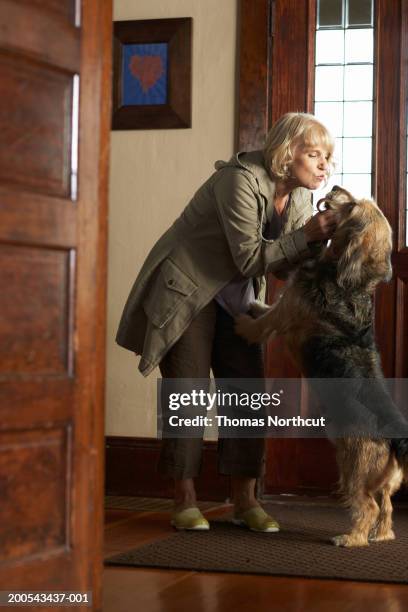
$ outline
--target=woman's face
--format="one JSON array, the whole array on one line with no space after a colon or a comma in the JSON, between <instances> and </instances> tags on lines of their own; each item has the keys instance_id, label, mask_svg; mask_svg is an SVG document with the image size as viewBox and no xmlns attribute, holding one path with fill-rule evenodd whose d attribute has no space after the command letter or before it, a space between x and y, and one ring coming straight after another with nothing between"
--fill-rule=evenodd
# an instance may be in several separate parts
<instances>
[{"instance_id":1,"label":"woman's face","mask_svg":"<svg viewBox=\"0 0 408 612\"><path fill-rule=\"evenodd\" d=\"M313 190L320 188L328 175L330 154L328 151L321 146L308 146L300 144L296 146L292 163L290 167L291 174L291 178L295 180L300 186Z\"/></svg>"}]
</instances>

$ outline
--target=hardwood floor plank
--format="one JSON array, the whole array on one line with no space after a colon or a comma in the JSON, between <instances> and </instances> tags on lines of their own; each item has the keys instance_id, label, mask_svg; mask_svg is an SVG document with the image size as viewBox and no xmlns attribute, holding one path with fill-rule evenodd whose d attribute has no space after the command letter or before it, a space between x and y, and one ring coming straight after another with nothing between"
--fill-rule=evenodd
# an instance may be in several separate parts
<instances>
[{"instance_id":1,"label":"hardwood floor plank","mask_svg":"<svg viewBox=\"0 0 408 612\"><path fill-rule=\"evenodd\" d=\"M407 609L408 601L407 587L402 585L378 584L328 580L312 580L308 579L214 573L199 573L169 570L143 570L136 568L107 568L104 575L105 595L104 612L121 612L130 610L129 602L137 603L146 612L178 612L191 609L195 612L244 612L256 610L260 612L266 611L305 612L357 612L370 607L377 612L402 612Z\"/></svg>"},{"instance_id":2,"label":"hardwood floor plank","mask_svg":"<svg viewBox=\"0 0 408 612\"><path fill-rule=\"evenodd\" d=\"M170 524L170 512L144 512L138 513L132 512L129 516L117 514L118 510L109 510L106 515L110 518L113 512L116 520L112 520L105 528L105 544L104 549L105 557L112 555L125 550L129 550L156 540L172 535L174 531ZM230 505L216 507L205 511L204 514L207 518L215 518L224 514L230 510Z\"/></svg>"},{"instance_id":3,"label":"hardwood floor plank","mask_svg":"<svg viewBox=\"0 0 408 612\"><path fill-rule=\"evenodd\" d=\"M111 525L123 520L130 518L133 512L128 510L114 509L105 510L105 516L104 520L105 524L105 528L107 527L111 527Z\"/></svg>"},{"instance_id":4,"label":"hardwood floor plank","mask_svg":"<svg viewBox=\"0 0 408 612\"><path fill-rule=\"evenodd\" d=\"M181 584L192 572L169 570L158 570L150 569L105 567L103 582L103 612L131 612L135 610L141 610L145 612L164 611L163 604L163 597L161 593L171 586L182 588Z\"/></svg>"},{"instance_id":5,"label":"hardwood floor plank","mask_svg":"<svg viewBox=\"0 0 408 612\"><path fill-rule=\"evenodd\" d=\"M134 513L129 519L112 524L105 532L106 533L104 550L105 557L140 546L167 536L171 535L173 531L168 518L168 513L161 513L147 512L138 514Z\"/></svg>"}]
</instances>

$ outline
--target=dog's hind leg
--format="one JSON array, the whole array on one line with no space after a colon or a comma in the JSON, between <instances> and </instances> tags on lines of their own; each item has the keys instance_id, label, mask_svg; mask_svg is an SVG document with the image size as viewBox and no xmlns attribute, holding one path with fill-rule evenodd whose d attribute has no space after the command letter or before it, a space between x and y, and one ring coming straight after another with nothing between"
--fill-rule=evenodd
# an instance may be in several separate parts
<instances>
[{"instance_id":1,"label":"dog's hind leg","mask_svg":"<svg viewBox=\"0 0 408 612\"><path fill-rule=\"evenodd\" d=\"M379 506L380 510L377 522L372 532L369 537L370 542L391 540L396 538L392 528L392 505L390 495L389 487L384 487L378 494Z\"/></svg>"},{"instance_id":2,"label":"dog's hind leg","mask_svg":"<svg viewBox=\"0 0 408 612\"><path fill-rule=\"evenodd\" d=\"M376 523L380 510L378 505L373 495L368 492L362 492L352 499L351 498L352 526L351 533L337 536L331 539L334 545L338 546L347 547L364 546L368 545L368 535Z\"/></svg>"},{"instance_id":3,"label":"dog's hind leg","mask_svg":"<svg viewBox=\"0 0 408 612\"><path fill-rule=\"evenodd\" d=\"M392 494L398 490L402 481L402 470L396 465L390 477L381 489L377 492L380 510L377 522L372 534L368 537L370 541L383 541L395 539L395 535L392 529L392 515L393 509L391 499Z\"/></svg>"}]
</instances>

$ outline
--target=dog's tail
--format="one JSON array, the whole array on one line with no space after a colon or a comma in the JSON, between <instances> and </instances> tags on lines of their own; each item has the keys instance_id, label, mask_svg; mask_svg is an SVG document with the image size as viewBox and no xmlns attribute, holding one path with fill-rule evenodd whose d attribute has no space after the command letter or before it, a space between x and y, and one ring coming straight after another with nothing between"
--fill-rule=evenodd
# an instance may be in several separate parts
<instances>
[{"instance_id":1,"label":"dog's tail","mask_svg":"<svg viewBox=\"0 0 408 612\"><path fill-rule=\"evenodd\" d=\"M408 438L394 438L390 440L391 448L395 455L397 461L404 473L404 479L408 481Z\"/></svg>"}]
</instances>

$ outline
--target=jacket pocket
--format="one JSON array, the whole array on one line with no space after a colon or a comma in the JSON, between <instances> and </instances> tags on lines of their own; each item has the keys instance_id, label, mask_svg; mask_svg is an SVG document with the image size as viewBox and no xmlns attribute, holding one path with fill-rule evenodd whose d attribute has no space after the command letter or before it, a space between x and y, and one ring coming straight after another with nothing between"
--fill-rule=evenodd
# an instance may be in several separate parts
<instances>
[{"instance_id":1,"label":"jacket pocket","mask_svg":"<svg viewBox=\"0 0 408 612\"><path fill-rule=\"evenodd\" d=\"M192 295L199 288L171 259L166 258L160 266L158 274L153 283L143 303L144 310L150 321L156 326L160 328L164 327L175 314L185 299Z\"/></svg>"}]
</instances>

